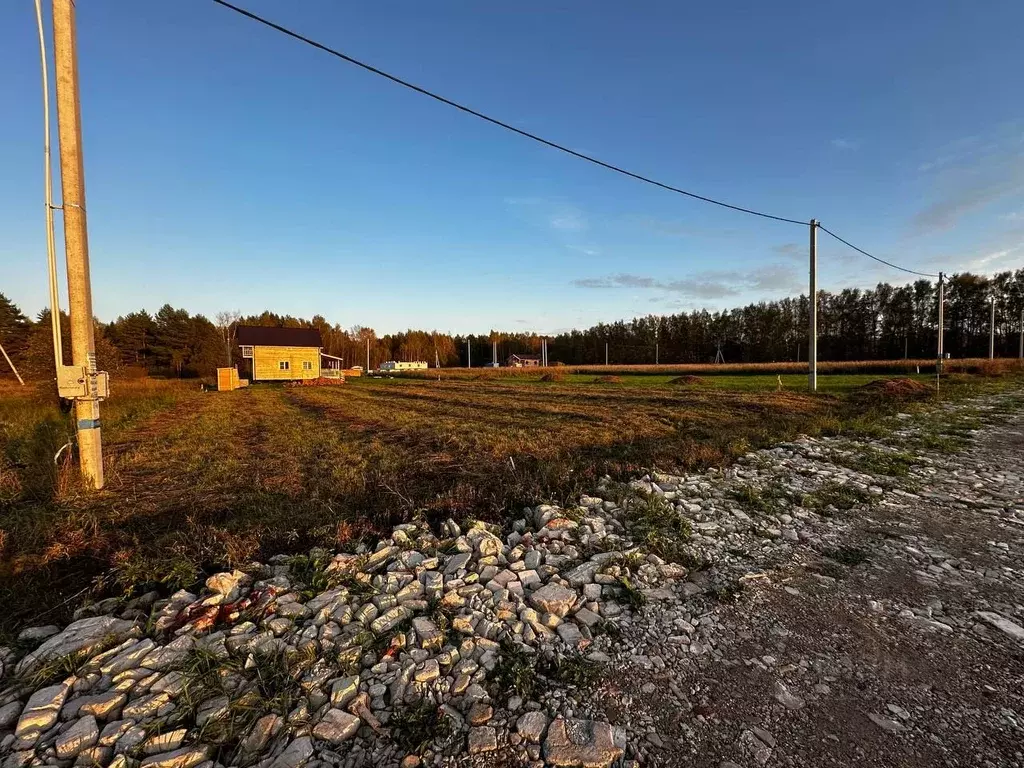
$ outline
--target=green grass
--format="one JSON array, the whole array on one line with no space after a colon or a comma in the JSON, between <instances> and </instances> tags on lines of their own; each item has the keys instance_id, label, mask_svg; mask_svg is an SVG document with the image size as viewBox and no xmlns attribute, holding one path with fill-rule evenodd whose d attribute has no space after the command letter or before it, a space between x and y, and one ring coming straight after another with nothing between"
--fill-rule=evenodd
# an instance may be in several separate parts
<instances>
[{"instance_id":1,"label":"green grass","mask_svg":"<svg viewBox=\"0 0 1024 768\"><path fill-rule=\"evenodd\" d=\"M52 455L72 437L70 418L30 390L0 389L0 602L6 609L0 623L7 630L48 611L47 620L66 619L75 602L62 603L103 577L99 594L195 586L209 572L281 553L304 553L315 547L350 549L401 522L479 519L500 523L510 511L545 501L564 503L595 489L604 475L623 482L651 470L690 472L727 464L746 452L801 435L878 433L879 418L899 410L924 411L930 405L857 396L856 388L873 377L856 373L821 377L823 393L804 393L803 376L785 374L781 393L774 375L721 375L696 385L669 384L667 375L624 376L621 383L594 383L591 374L541 384L537 376L431 379L354 379L340 387L288 389L267 384L227 393L200 393L195 385L172 382L114 382L112 398L103 404L106 488L97 494L78 484L70 450L55 467ZM630 505L631 532L657 555L687 564L685 520L665 513L657 498ZM955 398L1019 385L1016 379L950 377L942 397ZM294 561L298 579L314 592L327 583L322 564ZM972 422L934 428L937 443L954 448Z\"/></svg>"}]
</instances>

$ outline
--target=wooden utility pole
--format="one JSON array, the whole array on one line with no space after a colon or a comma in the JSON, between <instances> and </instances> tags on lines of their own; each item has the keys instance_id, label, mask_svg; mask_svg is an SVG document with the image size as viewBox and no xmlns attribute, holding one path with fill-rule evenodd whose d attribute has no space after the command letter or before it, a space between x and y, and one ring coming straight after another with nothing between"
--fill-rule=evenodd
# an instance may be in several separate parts
<instances>
[{"instance_id":1,"label":"wooden utility pole","mask_svg":"<svg viewBox=\"0 0 1024 768\"><path fill-rule=\"evenodd\" d=\"M813 393L817 388L817 233L818 221L811 219L810 224L809 260L809 344L808 351L809 373L809 388Z\"/></svg>"},{"instance_id":2,"label":"wooden utility pole","mask_svg":"<svg viewBox=\"0 0 1024 768\"><path fill-rule=\"evenodd\" d=\"M73 0L53 0L53 26L57 113L65 242L70 310L72 365L83 372L87 394L75 398L79 458L82 475L98 490L104 486L99 399L96 389L96 360L89 264L76 39L75 7Z\"/></svg>"}]
</instances>

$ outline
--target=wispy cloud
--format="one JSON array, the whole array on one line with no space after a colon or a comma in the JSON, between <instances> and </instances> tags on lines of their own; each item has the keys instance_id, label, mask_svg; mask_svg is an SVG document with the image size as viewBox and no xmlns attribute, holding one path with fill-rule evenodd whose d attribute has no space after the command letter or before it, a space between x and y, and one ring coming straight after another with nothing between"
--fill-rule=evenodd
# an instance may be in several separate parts
<instances>
[{"instance_id":1,"label":"wispy cloud","mask_svg":"<svg viewBox=\"0 0 1024 768\"><path fill-rule=\"evenodd\" d=\"M917 235L930 234L950 229L956 225L962 217L979 211L1001 200L1024 196L1024 135L1019 124L1013 123L998 127L985 134L962 137L939 149L935 157L919 165L918 170L926 175L929 188L934 190L932 200L911 219L911 233Z\"/></svg>"},{"instance_id":2,"label":"wispy cloud","mask_svg":"<svg viewBox=\"0 0 1024 768\"><path fill-rule=\"evenodd\" d=\"M653 291L674 295L678 298L709 299L718 299L750 293L784 294L800 290L799 273L789 264L771 264L751 271L727 270L716 270L697 273L684 278L668 280L651 276L622 273L600 277L579 278L571 282L574 287L600 290L621 289Z\"/></svg>"},{"instance_id":3,"label":"wispy cloud","mask_svg":"<svg viewBox=\"0 0 1024 768\"><path fill-rule=\"evenodd\" d=\"M571 244L564 246L570 250L576 251L588 256L595 256L600 254L600 250L595 247Z\"/></svg>"},{"instance_id":4,"label":"wispy cloud","mask_svg":"<svg viewBox=\"0 0 1024 768\"><path fill-rule=\"evenodd\" d=\"M833 148L840 150L857 150L861 145L860 141L839 137L841 138L834 138L829 142Z\"/></svg>"},{"instance_id":5,"label":"wispy cloud","mask_svg":"<svg viewBox=\"0 0 1024 768\"><path fill-rule=\"evenodd\" d=\"M583 232L589 228L589 222L584 212L575 206L560 200L556 200L540 197L505 197L506 205L515 210L517 215L521 216L534 225L547 227L558 232L569 233Z\"/></svg>"},{"instance_id":6,"label":"wispy cloud","mask_svg":"<svg viewBox=\"0 0 1024 768\"><path fill-rule=\"evenodd\" d=\"M947 230L955 226L961 217L984 208L991 204L1008 197L1024 195L1024 155L1004 162L999 168L983 169L959 175L959 185L955 180L948 184L945 193L936 200L921 210L913 217L912 224L915 234L925 234Z\"/></svg>"},{"instance_id":7,"label":"wispy cloud","mask_svg":"<svg viewBox=\"0 0 1024 768\"><path fill-rule=\"evenodd\" d=\"M629 221L634 222L641 227L655 233L679 237L729 237L738 234L739 230L733 228L725 229L718 229L694 226L686 222L670 219L664 219L648 215L629 216Z\"/></svg>"},{"instance_id":8,"label":"wispy cloud","mask_svg":"<svg viewBox=\"0 0 1024 768\"><path fill-rule=\"evenodd\" d=\"M775 253L788 259L801 260L806 259L809 253L807 244L802 246L796 243L791 242L773 246L771 250Z\"/></svg>"}]
</instances>

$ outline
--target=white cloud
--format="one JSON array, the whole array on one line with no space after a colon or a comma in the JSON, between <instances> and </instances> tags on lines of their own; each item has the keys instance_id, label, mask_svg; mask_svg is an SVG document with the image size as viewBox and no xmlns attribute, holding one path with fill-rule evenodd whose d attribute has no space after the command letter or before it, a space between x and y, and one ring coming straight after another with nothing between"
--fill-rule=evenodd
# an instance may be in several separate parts
<instances>
[{"instance_id":1,"label":"white cloud","mask_svg":"<svg viewBox=\"0 0 1024 768\"><path fill-rule=\"evenodd\" d=\"M578 278L570 283L576 287L588 289L639 289L695 299L719 299L752 292L765 294L784 295L800 291L802 286L798 271L788 264L771 264L750 271L728 270L712 270L696 273L681 279L669 279L626 273L621 273L600 277Z\"/></svg>"},{"instance_id":2,"label":"white cloud","mask_svg":"<svg viewBox=\"0 0 1024 768\"><path fill-rule=\"evenodd\" d=\"M861 144L860 141L843 138L833 138L830 143L832 147L841 150L858 150Z\"/></svg>"}]
</instances>

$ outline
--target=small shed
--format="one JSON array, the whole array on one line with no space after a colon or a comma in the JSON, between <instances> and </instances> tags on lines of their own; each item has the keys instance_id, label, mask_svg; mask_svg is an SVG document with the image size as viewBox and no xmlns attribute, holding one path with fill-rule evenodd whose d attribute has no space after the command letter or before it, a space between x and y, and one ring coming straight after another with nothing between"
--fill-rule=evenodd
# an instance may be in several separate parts
<instances>
[{"instance_id":1,"label":"small shed","mask_svg":"<svg viewBox=\"0 0 1024 768\"><path fill-rule=\"evenodd\" d=\"M315 328L300 328L241 326L236 328L236 340L241 350L241 357L251 362L251 380L256 381L290 381L321 378L321 364L322 342L320 331Z\"/></svg>"},{"instance_id":2,"label":"small shed","mask_svg":"<svg viewBox=\"0 0 1024 768\"><path fill-rule=\"evenodd\" d=\"M506 365L509 367L539 367L542 359L538 356L530 355L519 355L513 354L508 357Z\"/></svg>"}]
</instances>

